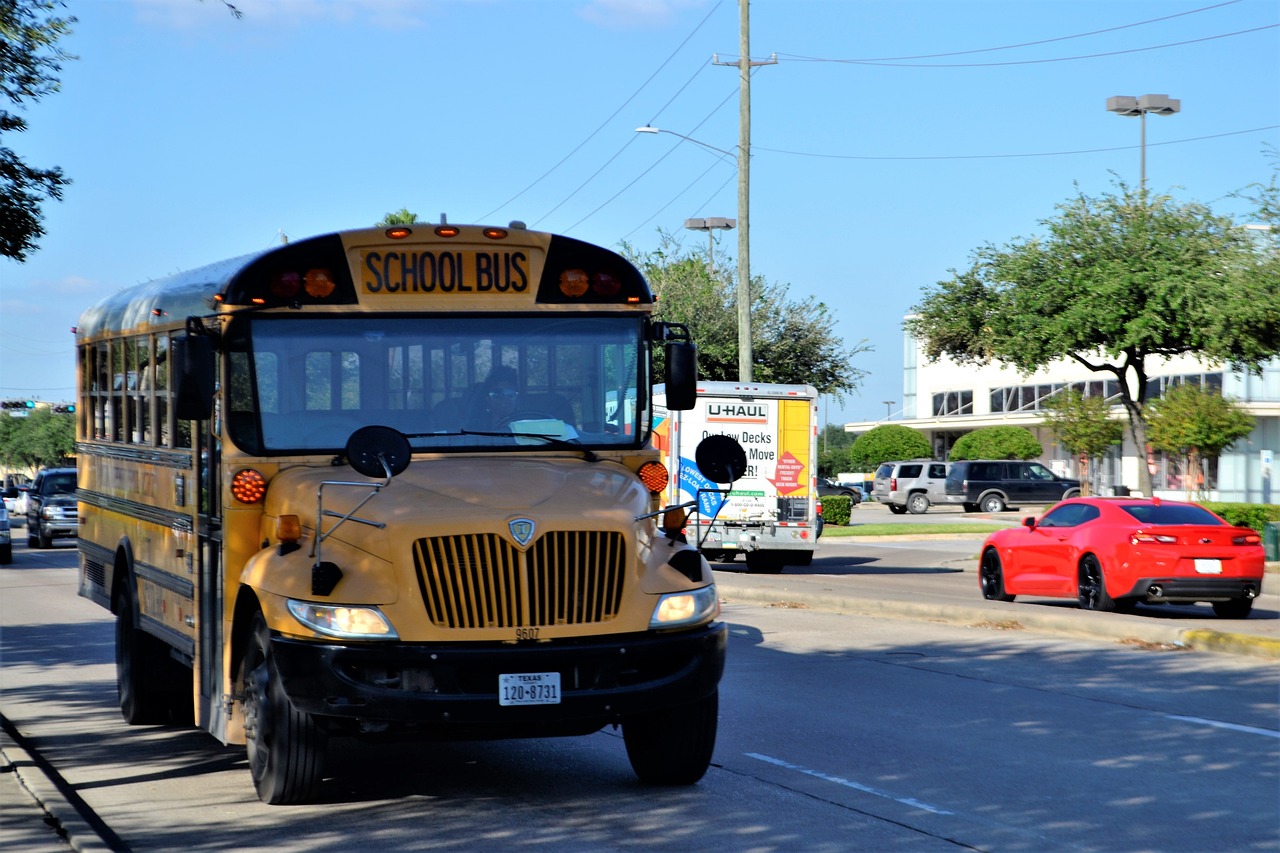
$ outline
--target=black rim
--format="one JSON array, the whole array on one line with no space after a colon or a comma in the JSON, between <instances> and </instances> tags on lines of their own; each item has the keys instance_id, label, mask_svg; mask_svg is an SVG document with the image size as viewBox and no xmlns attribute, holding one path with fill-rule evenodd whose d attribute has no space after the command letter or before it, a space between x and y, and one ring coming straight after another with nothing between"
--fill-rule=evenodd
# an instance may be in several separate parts
<instances>
[{"instance_id":1,"label":"black rim","mask_svg":"<svg viewBox=\"0 0 1280 853\"><path fill-rule=\"evenodd\" d=\"M983 558L981 574L981 584L984 598L993 599L997 596L1000 580L1000 570L992 552L987 552Z\"/></svg>"},{"instance_id":2,"label":"black rim","mask_svg":"<svg viewBox=\"0 0 1280 853\"><path fill-rule=\"evenodd\" d=\"M1099 598L1101 579L1100 572L1096 563L1090 560L1085 562L1082 567L1079 585L1079 599L1081 606L1087 609L1096 609Z\"/></svg>"}]
</instances>

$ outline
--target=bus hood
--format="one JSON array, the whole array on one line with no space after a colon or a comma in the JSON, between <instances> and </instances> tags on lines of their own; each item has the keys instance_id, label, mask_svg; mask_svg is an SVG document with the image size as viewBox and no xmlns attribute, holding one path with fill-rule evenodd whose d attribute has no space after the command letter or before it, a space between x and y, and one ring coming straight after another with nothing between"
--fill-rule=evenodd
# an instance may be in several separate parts
<instances>
[{"instance_id":1,"label":"bus hood","mask_svg":"<svg viewBox=\"0 0 1280 853\"><path fill-rule=\"evenodd\" d=\"M535 536L549 530L599 530L634 531L636 517L650 510L652 496L631 471L619 464L607 461L588 462L570 457L532 459L511 456L504 458L455 457L417 460L376 494L369 496L379 481L368 480L346 468L292 468L279 473L270 483L265 508L268 515L296 514L306 528L314 528L318 493L322 483L359 483L355 485L325 485L323 490L324 530L328 532L343 514L352 513L354 517L338 526L329 538L386 558L398 542L432 536L491 533L513 540L522 535L520 521L532 522Z\"/></svg>"}]
</instances>

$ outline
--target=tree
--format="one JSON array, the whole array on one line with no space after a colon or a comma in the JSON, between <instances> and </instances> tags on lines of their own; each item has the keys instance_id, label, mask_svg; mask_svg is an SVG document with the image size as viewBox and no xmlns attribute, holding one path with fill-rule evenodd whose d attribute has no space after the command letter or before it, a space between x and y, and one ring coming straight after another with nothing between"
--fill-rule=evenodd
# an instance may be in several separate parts
<instances>
[{"instance_id":1,"label":"tree","mask_svg":"<svg viewBox=\"0 0 1280 853\"><path fill-rule=\"evenodd\" d=\"M1163 396L1147 405L1148 434L1152 448L1181 455L1186 463L1184 483L1188 497L1193 491L1204 492L1203 461L1217 457L1235 441L1248 435L1254 428L1255 420L1237 404L1219 394L1191 384L1182 384L1167 390Z\"/></svg>"},{"instance_id":2,"label":"tree","mask_svg":"<svg viewBox=\"0 0 1280 853\"><path fill-rule=\"evenodd\" d=\"M818 437L818 471L820 475L830 477L840 472L855 470L850 461L849 451L854 441L853 435L845 431L842 426L835 424L826 424Z\"/></svg>"},{"instance_id":3,"label":"tree","mask_svg":"<svg viewBox=\"0 0 1280 853\"><path fill-rule=\"evenodd\" d=\"M1113 374L1117 379L1132 438L1139 449L1148 445L1143 409L1148 399L1148 374L1158 359L1186 354L1259 372L1263 362L1280 352L1280 278L1268 273L1268 258L1246 229L1196 203L1176 204L1168 195L1153 196L1117 181L1119 191L1096 199L1081 195L1058 206L1059 217L1041 222L1049 229L1046 237L1017 240L1001 249L989 244L973 252L973 266L932 288L906 323L932 360L946 354L961 364L997 361L1030 374L1060 359L1072 359L1092 371ZM1150 494L1150 472L1140 468L1140 489Z\"/></svg>"},{"instance_id":4,"label":"tree","mask_svg":"<svg viewBox=\"0 0 1280 853\"><path fill-rule=\"evenodd\" d=\"M1048 402L1042 418L1058 440L1068 451L1083 458L1084 462L1081 479L1083 486L1082 493L1087 495L1098 491L1100 468L1096 461L1112 446L1123 441L1123 425L1110 417L1110 406L1102 396L1085 396L1072 387L1056 393Z\"/></svg>"},{"instance_id":5,"label":"tree","mask_svg":"<svg viewBox=\"0 0 1280 853\"><path fill-rule=\"evenodd\" d=\"M387 213L379 222L375 223L375 227L385 227L397 225L413 225L419 222L417 215L406 208L402 207L399 211Z\"/></svg>"},{"instance_id":6,"label":"tree","mask_svg":"<svg viewBox=\"0 0 1280 853\"><path fill-rule=\"evenodd\" d=\"M932 449L927 439L917 431L898 424L882 424L859 436L850 448L850 459L855 470L872 471L882 463L887 461L931 458Z\"/></svg>"},{"instance_id":7,"label":"tree","mask_svg":"<svg viewBox=\"0 0 1280 853\"><path fill-rule=\"evenodd\" d=\"M955 442L948 457L950 461L980 459L999 460L1003 459L1018 460L1034 459L1042 455L1043 447L1027 429L1015 426L994 426L977 429L963 436Z\"/></svg>"},{"instance_id":8,"label":"tree","mask_svg":"<svg viewBox=\"0 0 1280 853\"><path fill-rule=\"evenodd\" d=\"M761 382L812 385L822 394L831 394L839 398L856 389L867 372L852 365L854 357L871 349L863 340L851 346L835 332L836 317L826 305L810 297L796 301L790 298L788 284L768 284L760 276L751 281L753 380ZM698 347L699 376L709 380L737 380L738 374L737 291L733 268L717 268L713 277L702 252L683 249L672 235L660 231L660 247L644 254L623 242L622 253L645 274L657 299L657 319L687 325Z\"/></svg>"},{"instance_id":9,"label":"tree","mask_svg":"<svg viewBox=\"0 0 1280 853\"><path fill-rule=\"evenodd\" d=\"M0 93L10 103L24 108L24 101L37 101L45 95L58 91L60 84L56 74L61 68L61 63L76 58L56 47L57 40L68 33L75 17L61 18L52 13L63 4L57 0L0 0ZM37 240L44 234L41 204L46 199L61 200L63 188L70 183L59 167L42 169L29 166L8 146L0 144L0 254L20 262L38 248ZM27 128L26 120L9 111L0 110L0 141L6 133L23 133Z\"/></svg>"},{"instance_id":10,"label":"tree","mask_svg":"<svg viewBox=\"0 0 1280 853\"><path fill-rule=\"evenodd\" d=\"M12 469L23 469L33 474L41 468L60 465L73 454L75 447L75 415L67 413L56 413L47 408L38 408L30 411L27 417L19 418L0 416L0 464Z\"/></svg>"}]
</instances>

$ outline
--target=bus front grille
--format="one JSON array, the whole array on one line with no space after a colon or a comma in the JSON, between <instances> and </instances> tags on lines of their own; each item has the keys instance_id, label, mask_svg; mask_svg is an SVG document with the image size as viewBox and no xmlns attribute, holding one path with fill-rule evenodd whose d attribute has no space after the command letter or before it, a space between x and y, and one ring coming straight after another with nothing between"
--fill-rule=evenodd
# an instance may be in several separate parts
<instances>
[{"instance_id":1,"label":"bus front grille","mask_svg":"<svg viewBox=\"0 0 1280 853\"><path fill-rule=\"evenodd\" d=\"M451 628L505 628L587 624L612 620L618 613L627 563L624 536L615 532L549 532L538 539L524 552L495 534L449 536L419 539L414 545L414 558L419 584L429 617L436 626Z\"/></svg>"}]
</instances>

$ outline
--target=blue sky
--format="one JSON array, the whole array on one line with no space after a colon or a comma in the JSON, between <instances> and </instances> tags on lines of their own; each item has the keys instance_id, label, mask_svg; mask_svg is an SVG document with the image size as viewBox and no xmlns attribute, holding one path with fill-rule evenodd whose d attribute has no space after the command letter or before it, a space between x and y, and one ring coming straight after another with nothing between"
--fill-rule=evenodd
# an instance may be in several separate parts
<instances>
[{"instance_id":1,"label":"blue sky","mask_svg":"<svg viewBox=\"0 0 1280 853\"><path fill-rule=\"evenodd\" d=\"M35 167L61 166L73 181L62 202L46 205L46 237L26 263L0 262L0 397L71 400L74 387L73 328L83 307L122 287L299 237L370 224L404 206L428 221L503 223L512 220L608 246L657 247L659 227L703 251L706 235L681 230L686 217L737 216L736 170L730 160L670 134L635 134L646 123L731 151L738 142L737 70L711 63L738 59L739 14L736 0L233 0L245 15L237 21L220 0L67 0L79 23L61 46L78 57L61 71L62 89L24 111L31 130L2 140ZM1182 101L1181 114L1147 118L1147 185L1247 221L1250 207L1230 194L1269 177L1276 162L1264 149L1280 144L1280 1L1110 1L753 0L751 7L751 57L777 59L752 77L751 271L832 306L843 337L873 347L854 362L869 374L858 392L822 406L828 423L881 418L902 401L902 317L928 287L968 264L973 248L1044 232L1041 223L1078 190L1093 196L1138 180L1140 121L1105 111L1108 96L1164 93ZM736 234L726 231L720 263L736 255Z\"/></svg>"}]
</instances>

